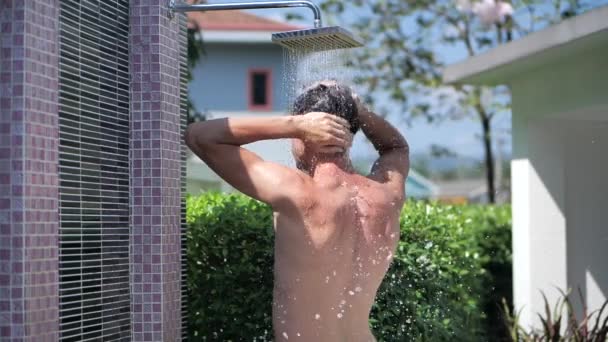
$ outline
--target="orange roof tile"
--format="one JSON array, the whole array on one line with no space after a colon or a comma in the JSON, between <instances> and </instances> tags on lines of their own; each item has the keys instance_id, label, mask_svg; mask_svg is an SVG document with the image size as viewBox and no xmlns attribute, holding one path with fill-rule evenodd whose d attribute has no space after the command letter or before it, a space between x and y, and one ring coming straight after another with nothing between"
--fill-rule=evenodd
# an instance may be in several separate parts
<instances>
[{"instance_id":1,"label":"orange roof tile","mask_svg":"<svg viewBox=\"0 0 608 342\"><path fill-rule=\"evenodd\" d=\"M220 31L288 31L301 29L301 27L273 20L242 11L215 11L211 12L188 12L188 27L191 28L198 26L201 30Z\"/></svg>"}]
</instances>

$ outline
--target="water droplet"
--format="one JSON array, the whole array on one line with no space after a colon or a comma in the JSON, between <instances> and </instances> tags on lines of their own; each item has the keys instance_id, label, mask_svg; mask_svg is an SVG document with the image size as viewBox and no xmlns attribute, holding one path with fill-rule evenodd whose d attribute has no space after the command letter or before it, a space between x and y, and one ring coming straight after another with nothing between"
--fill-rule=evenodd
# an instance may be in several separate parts
<instances>
[{"instance_id":1,"label":"water droplet","mask_svg":"<svg viewBox=\"0 0 608 342\"><path fill-rule=\"evenodd\" d=\"M282 333L282 334L285 339L288 339L288 334L285 332Z\"/></svg>"},{"instance_id":2,"label":"water droplet","mask_svg":"<svg viewBox=\"0 0 608 342\"><path fill-rule=\"evenodd\" d=\"M343 315L342 313L338 313L337 316L338 319L340 319L344 316Z\"/></svg>"},{"instance_id":3,"label":"water droplet","mask_svg":"<svg viewBox=\"0 0 608 342\"><path fill-rule=\"evenodd\" d=\"M430 241L426 243L425 248L425 249L429 249L433 247L433 243L434 242Z\"/></svg>"},{"instance_id":4,"label":"water droplet","mask_svg":"<svg viewBox=\"0 0 608 342\"><path fill-rule=\"evenodd\" d=\"M318 314L315 314L315 318L316 320L320 320L321 317L320 314L316 313Z\"/></svg>"},{"instance_id":5,"label":"water droplet","mask_svg":"<svg viewBox=\"0 0 608 342\"><path fill-rule=\"evenodd\" d=\"M362 288L358 286L355 288L355 292L361 292L362 290Z\"/></svg>"},{"instance_id":6,"label":"water droplet","mask_svg":"<svg viewBox=\"0 0 608 342\"><path fill-rule=\"evenodd\" d=\"M299 337L302 335L298 332L297 335Z\"/></svg>"},{"instance_id":7,"label":"water droplet","mask_svg":"<svg viewBox=\"0 0 608 342\"><path fill-rule=\"evenodd\" d=\"M355 293L352 291L347 292L349 293L349 295L353 296Z\"/></svg>"},{"instance_id":8,"label":"water droplet","mask_svg":"<svg viewBox=\"0 0 608 342\"><path fill-rule=\"evenodd\" d=\"M424 263L428 262L428 259L426 255L423 255L417 258L417 262L421 264L426 264Z\"/></svg>"},{"instance_id":9,"label":"water droplet","mask_svg":"<svg viewBox=\"0 0 608 342\"><path fill-rule=\"evenodd\" d=\"M343 305L347 304L346 303L346 301L345 300L341 300L340 304Z\"/></svg>"}]
</instances>

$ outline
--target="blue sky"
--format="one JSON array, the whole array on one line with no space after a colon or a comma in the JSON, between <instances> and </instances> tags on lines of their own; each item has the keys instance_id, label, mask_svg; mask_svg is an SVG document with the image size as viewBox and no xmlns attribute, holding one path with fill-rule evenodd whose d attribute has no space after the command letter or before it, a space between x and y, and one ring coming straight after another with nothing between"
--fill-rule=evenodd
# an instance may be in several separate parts
<instances>
[{"instance_id":1,"label":"blue sky","mask_svg":"<svg viewBox=\"0 0 608 342\"><path fill-rule=\"evenodd\" d=\"M429 124L421 120L414 121L410 127L401 119L399 113L395 111L389 114L388 119L393 124L398 127L409 141L413 154L422 154L429 153L430 147L434 144L448 146L455 152L462 156L473 157L479 159L483 158L483 151L480 139L481 131L479 122L468 119L456 121L445 121L439 124ZM271 9L250 11L256 14L279 20L283 19L286 13L297 13L307 19L303 24L308 26L312 21L313 16L310 10L304 9ZM511 124L509 115L503 115L496 118L495 125L496 130L500 132L501 137L505 142L504 151L510 155L511 142L509 133ZM373 155L373 149L364 140L362 136L358 136L352 151L355 157L368 157ZM449 48L442 52L442 57L451 62L457 62L465 57L464 50ZM380 94L375 96L376 103L384 104Z\"/></svg>"},{"instance_id":2,"label":"blue sky","mask_svg":"<svg viewBox=\"0 0 608 342\"><path fill-rule=\"evenodd\" d=\"M429 148L434 144L450 147L453 151L464 157L473 157L479 159L483 158L483 150L480 140L481 130L479 121L468 119L456 121L445 121L439 124L429 124L420 120L416 121L410 126L406 125L400 117L400 113L395 110L388 115L388 120L400 129L407 138L414 154L422 154L429 153ZM497 116L493 122L493 128L496 137L501 140L501 151L510 156L511 146L511 120L510 113L504 113ZM305 18L304 25L312 24L312 14L309 9L304 8L300 9L281 9L257 10L252 12L256 14L280 20L288 13L294 13L299 14ZM466 58L464 47L451 47L445 46L438 51L439 57L450 65ZM373 155L373 151L369 145L365 143L363 137L359 136L353 148L354 156L365 157ZM357 16L356 10L347 8L346 17L356 20ZM387 105L381 93L374 96L377 104ZM598 0L594 5L606 4L606 0ZM330 23L341 25L348 27L348 23ZM546 10L552 10L548 1Z\"/></svg>"}]
</instances>

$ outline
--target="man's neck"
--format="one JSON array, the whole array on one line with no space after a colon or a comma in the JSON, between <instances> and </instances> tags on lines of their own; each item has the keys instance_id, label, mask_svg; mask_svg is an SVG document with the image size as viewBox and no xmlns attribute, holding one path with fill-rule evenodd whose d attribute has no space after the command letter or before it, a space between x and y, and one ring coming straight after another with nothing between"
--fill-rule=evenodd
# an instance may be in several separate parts
<instances>
[{"instance_id":1,"label":"man's neck","mask_svg":"<svg viewBox=\"0 0 608 342\"><path fill-rule=\"evenodd\" d=\"M348 155L338 154L340 155L327 155L315 156L312 161L310 167L306 170L308 174L314 178L319 177L323 177L329 175L335 175L336 172L347 173L352 173L354 169L352 165L351 161Z\"/></svg>"}]
</instances>

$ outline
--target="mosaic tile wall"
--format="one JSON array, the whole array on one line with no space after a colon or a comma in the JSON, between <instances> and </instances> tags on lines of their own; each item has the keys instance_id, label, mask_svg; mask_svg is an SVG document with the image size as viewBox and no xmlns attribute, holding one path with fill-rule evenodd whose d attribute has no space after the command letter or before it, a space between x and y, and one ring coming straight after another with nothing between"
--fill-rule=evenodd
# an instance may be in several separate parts
<instances>
[{"instance_id":1,"label":"mosaic tile wall","mask_svg":"<svg viewBox=\"0 0 608 342\"><path fill-rule=\"evenodd\" d=\"M14 0L0 2L0 341L56 341L58 336L58 191L58 125L57 108L58 20L58 0Z\"/></svg>"},{"instance_id":2,"label":"mosaic tile wall","mask_svg":"<svg viewBox=\"0 0 608 342\"><path fill-rule=\"evenodd\" d=\"M133 341L181 341L181 234L182 225L181 210L182 200L181 196L182 130L180 111L180 37L184 23L179 17L169 18L165 1L132 0L130 17L131 43L131 207L131 281Z\"/></svg>"}]
</instances>

